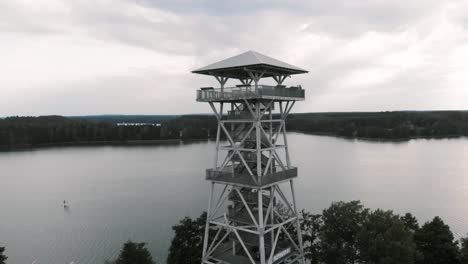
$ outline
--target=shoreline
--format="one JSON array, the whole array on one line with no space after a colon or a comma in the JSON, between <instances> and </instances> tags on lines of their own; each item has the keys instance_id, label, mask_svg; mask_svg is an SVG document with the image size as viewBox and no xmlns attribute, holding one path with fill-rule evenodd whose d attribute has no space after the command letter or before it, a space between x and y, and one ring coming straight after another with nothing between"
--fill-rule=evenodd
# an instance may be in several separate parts
<instances>
[{"instance_id":1,"label":"shoreline","mask_svg":"<svg viewBox=\"0 0 468 264\"><path fill-rule=\"evenodd\" d=\"M179 144L184 142L184 140L178 139L162 139L160 140L129 140L121 141L117 140L105 141L86 141L66 142L52 143L30 144L12 145L14 146L6 145L0 145L0 151L5 151L26 150L39 148L58 147L65 147L88 146L133 146L144 145L148 146L155 145L166 145Z\"/></svg>"},{"instance_id":2,"label":"shoreline","mask_svg":"<svg viewBox=\"0 0 468 264\"><path fill-rule=\"evenodd\" d=\"M455 135L433 136L420 136L401 138L380 138L358 137L354 137L342 136L331 133L323 132L306 132L298 130L290 130L287 132L299 133L307 135L325 136L338 138L352 140L356 140L376 142L396 143L405 142L416 139L445 139L464 138L468 138L467 136L463 135Z\"/></svg>"},{"instance_id":3,"label":"shoreline","mask_svg":"<svg viewBox=\"0 0 468 264\"><path fill-rule=\"evenodd\" d=\"M213 138L205 138L203 139L169 139L147 140L129 140L121 141L117 140L103 141L86 141L66 142L54 143L28 144L15 145L11 146L7 145L0 145L0 151L15 151L36 149L52 147L68 147L91 146L146 146L169 145L199 142L209 140L213 140ZM457 135L435 136L426 137L418 136L420 137L397 138L393 139L389 138L377 138L355 137L349 137L337 135L332 133L320 132L305 132L298 130L290 130L289 133L298 133L307 135L311 135L332 137L350 140L356 140L372 142L392 143L401 143L416 139L443 139L468 138L463 135Z\"/></svg>"}]
</instances>

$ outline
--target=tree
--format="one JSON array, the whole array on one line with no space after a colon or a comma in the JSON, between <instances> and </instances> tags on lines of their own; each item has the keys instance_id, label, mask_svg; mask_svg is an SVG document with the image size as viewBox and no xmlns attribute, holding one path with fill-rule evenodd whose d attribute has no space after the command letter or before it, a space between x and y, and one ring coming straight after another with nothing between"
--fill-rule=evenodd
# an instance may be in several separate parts
<instances>
[{"instance_id":1,"label":"tree","mask_svg":"<svg viewBox=\"0 0 468 264\"><path fill-rule=\"evenodd\" d=\"M0 264L6 264L6 260L9 258L4 254L5 248L6 247L0 247Z\"/></svg>"},{"instance_id":2,"label":"tree","mask_svg":"<svg viewBox=\"0 0 468 264\"><path fill-rule=\"evenodd\" d=\"M466 237L461 239L461 245L460 256L460 260L461 264L468 264L468 236Z\"/></svg>"},{"instance_id":3,"label":"tree","mask_svg":"<svg viewBox=\"0 0 468 264\"><path fill-rule=\"evenodd\" d=\"M444 223L440 217L435 217L432 221L424 224L420 229L415 232L414 239L416 244L417 250L421 252L422 258L417 260L417 264L455 264L459 263L458 255L459 251L457 244L454 240L453 233L450 231L449 226Z\"/></svg>"},{"instance_id":4,"label":"tree","mask_svg":"<svg viewBox=\"0 0 468 264\"><path fill-rule=\"evenodd\" d=\"M122 264L155 264L150 253L146 247L146 243L135 243L129 240L123 246L117 259L113 262L107 262L105 263Z\"/></svg>"},{"instance_id":5,"label":"tree","mask_svg":"<svg viewBox=\"0 0 468 264\"><path fill-rule=\"evenodd\" d=\"M342 264L349 264L356 263L358 258L357 241L357 236L368 213L368 210L363 207L359 201L352 201L347 203L343 202L334 202L329 208L324 210L322 216L323 225L320 231L321 248L322 252L321 257L323 262L327 263Z\"/></svg>"},{"instance_id":6,"label":"tree","mask_svg":"<svg viewBox=\"0 0 468 264\"><path fill-rule=\"evenodd\" d=\"M419 225L417 219L410 213L406 213L405 215L400 217L400 219L407 229L408 229L414 232L419 229Z\"/></svg>"},{"instance_id":7,"label":"tree","mask_svg":"<svg viewBox=\"0 0 468 264\"><path fill-rule=\"evenodd\" d=\"M321 215L312 214L303 210L301 211L302 217L300 221L301 226L301 230L305 254L306 259L310 261L311 264L316 264L320 263L320 255L321 251L320 247L319 232L322 225Z\"/></svg>"},{"instance_id":8,"label":"tree","mask_svg":"<svg viewBox=\"0 0 468 264\"><path fill-rule=\"evenodd\" d=\"M407 229L398 216L394 215L392 211L384 211L379 209L370 213L366 219L360 231L357 236L357 242L359 253L359 257L362 263L391 264L410 264L414 263L415 253L415 245L413 239L413 235L411 231Z\"/></svg>"},{"instance_id":9,"label":"tree","mask_svg":"<svg viewBox=\"0 0 468 264\"><path fill-rule=\"evenodd\" d=\"M176 225L172 227L175 232L175 236L172 241L169 249L169 253L167 261L168 264L197 264L201 263L204 233L207 215L204 212L201 216L194 220L189 217L183 219Z\"/></svg>"}]
</instances>

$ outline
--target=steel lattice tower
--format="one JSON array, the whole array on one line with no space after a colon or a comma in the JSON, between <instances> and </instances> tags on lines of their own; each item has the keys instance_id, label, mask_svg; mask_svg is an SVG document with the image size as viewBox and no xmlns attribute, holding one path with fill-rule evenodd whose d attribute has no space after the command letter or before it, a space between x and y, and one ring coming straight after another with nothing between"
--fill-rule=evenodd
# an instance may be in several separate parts
<instances>
[{"instance_id":1,"label":"steel lattice tower","mask_svg":"<svg viewBox=\"0 0 468 264\"><path fill-rule=\"evenodd\" d=\"M287 87L283 85L284 80L294 74L307 73L307 71L253 51L244 53L193 71L195 73L214 76L220 84L220 88L205 87L197 91L197 101L209 103L218 121L214 166L206 171L206 179L211 182L203 249L203 263L229 263L233 264L250 263L254 264L287 263L304 263L304 255L298 211L296 205L293 180L298 174L297 168L292 166L288 150L285 121L296 101L304 100L305 91L299 86ZM271 77L277 84L270 86L258 84L262 79ZM228 79L239 80L240 84L233 87L224 87Z\"/></svg>"}]
</instances>

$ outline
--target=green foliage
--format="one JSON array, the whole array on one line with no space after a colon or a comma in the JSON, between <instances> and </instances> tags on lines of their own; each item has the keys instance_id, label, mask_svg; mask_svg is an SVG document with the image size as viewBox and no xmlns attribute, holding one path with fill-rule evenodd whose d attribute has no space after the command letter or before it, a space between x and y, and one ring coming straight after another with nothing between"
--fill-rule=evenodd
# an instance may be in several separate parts
<instances>
[{"instance_id":1,"label":"green foliage","mask_svg":"<svg viewBox=\"0 0 468 264\"><path fill-rule=\"evenodd\" d=\"M398 112L359 112L337 113L313 113L291 114L287 123L287 127L289 131L297 131L306 133L325 134L347 137L355 137L377 139L406 139L416 137L436 137L459 136L468 136L468 112L464 111L400 111Z\"/></svg>"},{"instance_id":2,"label":"green foliage","mask_svg":"<svg viewBox=\"0 0 468 264\"><path fill-rule=\"evenodd\" d=\"M397 215L395 215L390 211L384 211L379 209L369 213L362 227L357 236L357 242L359 254L359 257L362 263L391 264L410 264L414 263L415 253L415 245L413 241L413 237L411 231L406 228Z\"/></svg>"},{"instance_id":3,"label":"green foliage","mask_svg":"<svg viewBox=\"0 0 468 264\"><path fill-rule=\"evenodd\" d=\"M153 260L151 255L146 247L146 243L136 243L129 240L123 246L118 257L115 261L106 261L105 264L156 264Z\"/></svg>"},{"instance_id":4,"label":"green foliage","mask_svg":"<svg viewBox=\"0 0 468 264\"><path fill-rule=\"evenodd\" d=\"M414 237L417 249L422 254L421 259L416 260L418 264L455 264L459 263L459 251L457 243L454 239L453 233L450 230L449 226L444 223L441 218L435 217L432 221L424 224L420 229L415 232Z\"/></svg>"},{"instance_id":5,"label":"green foliage","mask_svg":"<svg viewBox=\"0 0 468 264\"><path fill-rule=\"evenodd\" d=\"M322 217L323 225L320 231L320 235L322 255L322 261L326 263L347 264L355 263L358 259L357 236L362 227L368 213L368 210L363 207L359 201L352 201L347 203L343 202L334 202L329 208L324 210Z\"/></svg>"},{"instance_id":6,"label":"green foliage","mask_svg":"<svg viewBox=\"0 0 468 264\"><path fill-rule=\"evenodd\" d=\"M312 214L305 211L301 211L300 224L306 259L310 264L414 264L468 264L468 237L461 240L461 249L460 251L448 226L438 217L419 228L417 219L409 213L402 216L397 215L392 212L379 209L373 211L363 206L358 200L349 202L335 202L320 215ZM199 218L193 219L186 217L173 227L175 235L170 247L167 264L185 264L200 263L201 259L206 217L204 212ZM294 225L290 225L287 228L290 233L295 233Z\"/></svg>"},{"instance_id":7,"label":"green foliage","mask_svg":"<svg viewBox=\"0 0 468 264\"><path fill-rule=\"evenodd\" d=\"M6 260L9 258L4 254L5 250L5 247L0 247L0 264L6 264Z\"/></svg>"},{"instance_id":8,"label":"green foliage","mask_svg":"<svg viewBox=\"0 0 468 264\"><path fill-rule=\"evenodd\" d=\"M171 243L167 260L167 264L197 264L201 263L203 243L204 233L207 215L204 212L201 216L194 220L189 217L183 219L176 225L172 227L175 233L175 235Z\"/></svg>"},{"instance_id":9,"label":"green foliage","mask_svg":"<svg viewBox=\"0 0 468 264\"><path fill-rule=\"evenodd\" d=\"M208 134L212 137L216 135L217 121L215 117L211 115L189 115L185 116L181 116L175 119L168 121L166 124L169 130L168 132L172 137L179 138L179 135L175 136L180 132L182 132L182 139L203 139L208 138Z\"/></svg>"},{"instance_id":10,"label":"green foliage","mask_svg":"<svg viewBox=\"0 0 468 264\"><path fill-rule=\"evenodd\" d=\"M120 126L110 123L93 121L75 118L67 118L59 116L42 116L38 117L9 117L4 119L0 119L0 147L23 147L50 144L77 144L99 142L116 143L128 141L141 140L178 139L181 137L184 139L205 139L216 134L216 120L214 116L184 116L165 120L160 126L149 125L133 126Z\"/></svg>"},{"instance_id":11,"label":"green foliage","mask_svg":"<svg viewBox=\"0 0 468 264\"><path fill-rule=\"evenodd\" d=\"M301 214L301 219L300 219L302 238L303 238L304 252L306 259L310 261L311 264L316 264L320 263L320 255L321 251L319 235L320 229L323 223L322 222L321 215L312 214L303 210L302 209Z\"/></svg>"},{"instance_id":12,"label":"green foliage","mask_svg":"<svg viewBox=\"0 0 468 264\"><path fill-rule=\"evenodd\" d=\"M51 144L101 142L122 142L132 140L183 139L204 139L216 136L217 120L213 115L187 115L183 116L96 116L67 118L59 116L22 117L11 117L0 119L0 146L7 147L30 146L45 144ZM290 131L297 131L306 133L325 134L348 137L355 137L381 139L406 139L416 137L433 137L468 136L468 111L407 111L405 112L313 113L293 114L289 115L287 126ZM160 123L161 126L146 125L140 126L118 126L111 122L125 122Z\"/></svg>"},{"instance_id":13,"label":"green foliage","mask_svg":"<svg viewBox=\"0 0 468 264\"><path fill-rule=\"evenodd\" d=\"M468 264L468 236L466 237L461 239L461 243L460 258L460 263L463 264Z\"/></svg>"},{"instance_id":14,"label":"green foliage","mask_svg":"<svg viewBox=\"0 0 468 264\"><path fill-rule=\"evenodd\" d=\"M400 217L400 219L407 229L413 232L414 232L419 229L419 225L417 219L410 213L406 213L405 215Z\"/></svg>"},{"instance_id":15,"label":"green foliage","mask_svg":"<svg viewBox=\"0 0 468 264\"><path fill-rule=\"evenodd\" d=\"M90 115L86 116L73 116L69 118L76 119L89 120L97 123L98 122L115 123L113 124L120 123L162 123L179 117L179 115Z\"/></svg>"}]
</instances>

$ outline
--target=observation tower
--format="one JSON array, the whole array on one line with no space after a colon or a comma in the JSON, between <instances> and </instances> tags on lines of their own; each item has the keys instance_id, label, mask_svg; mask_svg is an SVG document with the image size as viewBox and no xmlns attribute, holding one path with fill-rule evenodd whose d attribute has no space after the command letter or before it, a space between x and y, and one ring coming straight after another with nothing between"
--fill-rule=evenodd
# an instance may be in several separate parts
<instances>
[{"instance_id":1,"label":"observation tower","mask_svg":"<svg viewBox=\"0 0 468 264\"><path fill-rule=\"evenodd\" d=\"M202 263L258 264L305 263L298 211L297 212L293 180L298 176L298 169L292 165L288 149L285 121L295 102L304 100L305 92L301 86L287 86L283 84L287 77L308 72L303 69L253 51L248 52L217 62L193 71L194 73L212 76L219 82L220 88L206 87L200 88L197 92L197 101L209 103L217 119L216 150L213 167L206 170L206 179L211 182L204 239ZM273 78L275 85L263 85L259 83L266 78ZM224 87L230 78L240 82L234 87Z\"/></svg>"}]
</instances>

